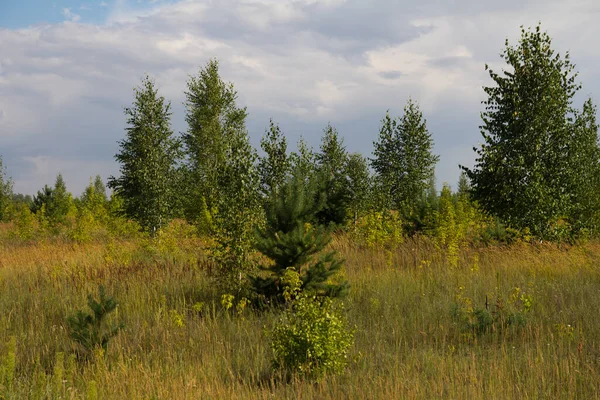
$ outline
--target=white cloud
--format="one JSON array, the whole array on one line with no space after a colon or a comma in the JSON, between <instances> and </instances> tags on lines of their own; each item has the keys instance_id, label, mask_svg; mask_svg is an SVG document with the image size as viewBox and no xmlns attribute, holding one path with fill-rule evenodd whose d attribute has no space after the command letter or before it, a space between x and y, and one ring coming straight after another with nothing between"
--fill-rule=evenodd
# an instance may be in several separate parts
<instances>
[{"instance_id":1,"label":"white cloud","mask_svg":"<svg viewBox=\"0 0 600 400\"><path fill-rule=\"evenodd\" d=\"M143 9L133 8L129 2L118 0L111 4L106 25L64 23L13 30L0 30L0 145L7 164L20 190L31 192L52 181L61 167L71 189L77 193L87 184L90 175L119 169L112 159L117 149L116 141L123 137L124 119L121 108L132 103L132 89L145 72L156 78L161 93L171 100L174 108L173 123L175 131L184 130L182 105L186 79L213 57L219 58L223 78L234 82L241 105L248 105L250 134L256 144L270 117L282 122L283 131L304 135L312 145L318 145L322 127L329 121L338 126L350 150L368 154L377 133L377 124L387 108L397 116L409 95L421 103L441 156L438 181L454 181L458 176L457 163L472 163L471 146L479 141L478 120L483 92L480 87L490 82L483 68L485 62L501 68L499 53L506 37L517 39L520 25L532 26L541 20L560 50L569 49L580 70L585 92L598 96L600 49L589 45L600 33L598 3L592 0L507 1L486 6L474 0L466 0L449 4L431 0L420 3L376 0L369 4L353 0L241 0L158 2ZM70 9L63 9L64 17L73 22L81 21ZM49 175L40 174L46 166Z\"/></svg>"},{"instance_id":2,"label":"white cloud","mask_svg":"<svg viewBox=\"0 0 600 400\"><path fill-rule=\"evenodd\" d=\"M69 9L71 8L63 8L62 14L68 19L73 22L77 22L81 19L80 15L74 13Z\"/></svg>"}]
</instances>

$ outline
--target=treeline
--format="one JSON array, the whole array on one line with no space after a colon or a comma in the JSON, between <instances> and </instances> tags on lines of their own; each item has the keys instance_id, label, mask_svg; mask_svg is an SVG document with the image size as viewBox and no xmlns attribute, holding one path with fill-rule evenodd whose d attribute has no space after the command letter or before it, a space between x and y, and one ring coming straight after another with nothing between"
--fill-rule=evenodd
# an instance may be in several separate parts
<instances>
[{"instance_id":1,"label":"treeline","mask_svg":"<svg viewBox=\"0 0 600 400\"><path fill-rule=\"evenodd\" d=\"M330 124L324 128L320 147L315 151L301 139L291 153L284 133L272 119L261 141L261 154L250 145L246 127L247 109L239 106L234 85L221 80L218 61L213 59L188 80L185 98L187 130L178 136L171 128L171 103L160 95L153 80L146 76L134 91L134 103L124 111L127 118L126 134L115 157L121 167L119 176L107 179L112 195L108 197L102 181L98 176L78 200L71 197L60 174L53 188L46 186L32 198L11 194L11 183L3 170L0 188L0 219L14 221L17 229L36 223L48 232L68 225L78 233L71 235L84 241L86 225L101 225L111 232L135 232L137 228L154 236L174 219L186 220L199 234L216 238L225 252L241 263L256 237L255 228L264 226L268 214L278 201L287 201L283 189L292 179L310 188L314 210L287 210L311 215L305 223L350 231L366 243L396 242L407 236L426 235L445 241L527 240L533 237L554 240L571 240L597 236L600 228L600 153L595 105L588 99L580 111L572 103L581 86L568 53L563 56L553 50L550 37L538 27L524 30L516 47L507 42L502 56L508 67L499 73L487 68L494 85L483 89L487 93L481 128L483 143L474 149L477 155L474 168L462 168L457 189L453 194L446 184L440 194L435 189L434 169L439 157L432 152L433 141L418 103L409 99L401 116L384 115L371 157L348 152L338 131Z\"/></svg>"}]
</instances>

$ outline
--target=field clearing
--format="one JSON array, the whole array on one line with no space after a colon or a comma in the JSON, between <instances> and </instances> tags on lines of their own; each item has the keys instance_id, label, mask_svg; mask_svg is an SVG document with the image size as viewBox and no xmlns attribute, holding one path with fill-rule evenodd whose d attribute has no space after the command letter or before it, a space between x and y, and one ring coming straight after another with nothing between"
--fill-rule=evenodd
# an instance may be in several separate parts
<instances>
[{"instance_id":1,"label":"field clearing","mask_svg":"<svg viewBox=\"0 0 600 400\"><path fill-rule=\"evenodd\" d=\"M315 383L295 378L288 382L272 371L270 342L266 331L277 317L275 312L258 313L248 308L225 310L209 278L202 243L194 238L175 246L155 246L144 240L75 245L54 241L24 245L5 240L0 246L0 350L5 398L197 399L202 398L234 399L421 398L479 398L484 399L531 398L598 398L600 385L600 242L569 246L520 244L507 247L468 248L460 251L458 267L449 267L443 251L426 239L410 240L391 251L357 246L346 236L337 236L331 245L346 259L345 274L351 285L349 296L343 300L350 323L356 327L355 342L345 374ZM87 294L95 293L101 283L120 303L111 320L125 323L125 329L109 343L107 353L94 363L78 364L71 355L75 348L68 335L66 316L85 308ZM455 312L486 308L486 297L489 311L518 309L527 298L531 305L521 325L494 325L480 334L466 328ZM16 338L14 378L7 382L11 338Z\"/></svg>"}]
</instances>

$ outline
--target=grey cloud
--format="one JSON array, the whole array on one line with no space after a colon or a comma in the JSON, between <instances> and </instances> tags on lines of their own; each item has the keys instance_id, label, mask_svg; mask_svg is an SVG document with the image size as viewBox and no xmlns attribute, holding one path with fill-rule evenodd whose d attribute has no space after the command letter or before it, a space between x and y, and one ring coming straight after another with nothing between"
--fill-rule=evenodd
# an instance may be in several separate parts
<instances>
[{"instance_id":1,"label":"grey cloud","mask_svg":"<svg viewBox=\"0 0 600 400\"><path fill-rule=\"evenodd\" d=\"M404 75L401 71L384 71L379 73L380 76L386 79L396 79Z\"/></svg>"},{"instance_id":2,"label":"grey cloud","mask_svg":"<svg viewBox=\"0 0 600 400\"><path fill-rule=\"evenodd\" d=\"M445 57L435 58L429 61L428 64L435 67L444 68L454 68L464 66L467 61L464 57L454 56L456 57Z\"/></svg>"},{"instance_id":3,"label":"grey cloud","mask_svg":"<svg viewBox=\"0 0 600 400\"><path fill-rule=\"evenodd\" d=\"M519 24L531 25L541 19L560 48L569 48L580 69L585 92L598 93L596 65L600 58L597 48L585 44L600 33L596 23L598 10L567 14L565 10L583 9L554 0L546 2L512 0L501 2L427 0L420 2L377 0L369 2L350 0L325 4L303 1L268 3L260 1L243 3L228 1L185 2L162 6L159 11L138 18L136 22L117 22L100 26L69 23L14 31L0 29L0 52L2 59L0 94L0 149L18 190L31 193L53 180L61 168L70 190L79 193L92 175L118 173L118 166L113 160L118 141L124 137L125 119L122 109L132 103L132 88L146 72L156 78L160 92L173 102L173 131L185 131L183 100L186 79L214 55L220 60L223 78L233 81L240 95L240 104L249 106L248 130L256 147L271 117L280 123L293 148L300 135L316 148L328 120L343 134L348 149L369 156L386 108L397 117L409 95L420 101L441 158L438 170L438 182L454 182L458 176L457 163L470 164L474 158L471 148L480 138L478 129L482 83L486 82L483 62L496 62L505 37L516 37ZM573 33L571 26L582 27Z\"/></svg>"}]
</instances>

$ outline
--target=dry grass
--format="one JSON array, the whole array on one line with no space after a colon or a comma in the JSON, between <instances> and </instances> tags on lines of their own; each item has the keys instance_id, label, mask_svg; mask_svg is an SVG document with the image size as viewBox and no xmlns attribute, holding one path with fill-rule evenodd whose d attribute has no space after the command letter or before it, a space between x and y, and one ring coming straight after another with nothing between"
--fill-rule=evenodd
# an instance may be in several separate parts
<instances>
[{"instance_id":1,"label":"dry grass","mask_svg":"<svg viewBox=\"0 0 600 400\"><path fill-rule=\"evenodd\" d=\"M488 399L527 398L596 398L600 392L600 325L597 320L600 307L600 243L568 248L545 245L526 245L462 250L458 268L447 267L443 252L425 239L410 241L391 251L359 248L345 237L337 237L332 244L347 261L345 274L352 286L346 305L350 322L358 327L350 366L344 375L328 378L317 384L299 379L286 382L270 370L270 343L264 332L276 316L270 313L258 314L246 309L241 316L221 308L219 298L205 272L201 242L190 240L176 248L153 250L143 241L80 245L59 243L37 243L24 246L6 241L0 247L0 356L6 359L10 337L17 337L15 380L5 398L91 398L94 384L100 399L183 399L214 398L222 399L341 398L477 398ZM73 354L74 347L67 334L65 316L85 306L87 293L94 292L100 283L121 302L115 318L127 326L109 345L107 354L94 363L65 365L64 379L57 380L57 353ZM459 291L479 308L499 294L505 298L517 287L533 296L533 306L524 327L474 336L464 334L450 312ZM203 312L195 311L192 306L204 302Z\"/></svg>"}]
</instances>

